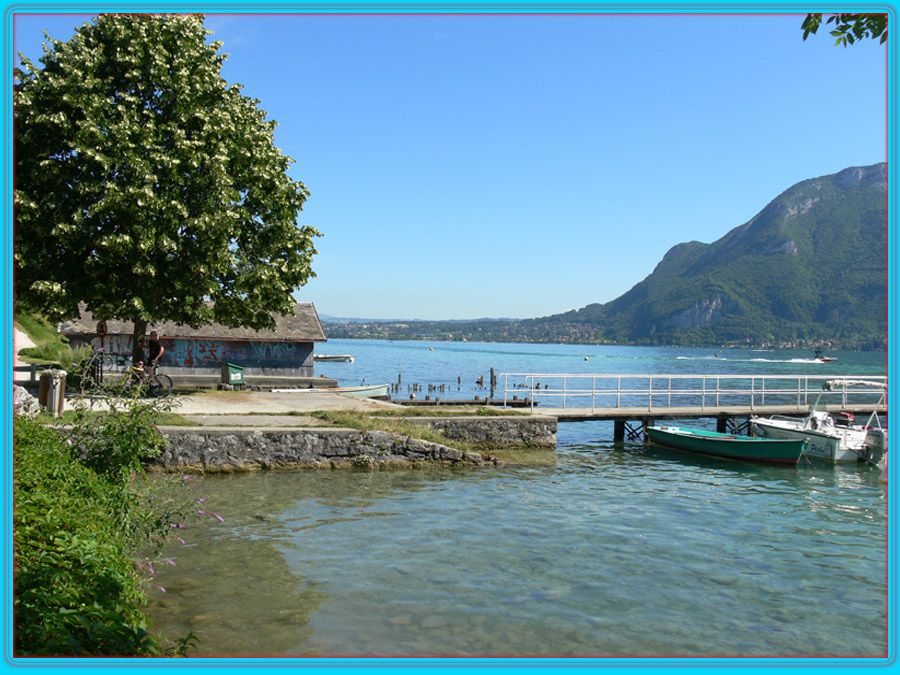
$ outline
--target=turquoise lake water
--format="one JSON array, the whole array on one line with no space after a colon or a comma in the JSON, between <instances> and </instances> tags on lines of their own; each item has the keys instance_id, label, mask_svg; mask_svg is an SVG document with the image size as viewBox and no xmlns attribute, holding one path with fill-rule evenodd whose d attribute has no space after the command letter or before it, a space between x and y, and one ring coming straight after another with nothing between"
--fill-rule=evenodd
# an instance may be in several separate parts
<instances>
[{"instance_id":1,"label":"turquoise lake water","mask_svg":"<svg viewBox=\"0 0 900 675\"><path fill-rule=\"evenodd\" d=\"M173 638L194 631L205 655L436 656L884 656L886 649L886 489L877 470L867 465L774 467L688 456L636 443L612 444L609 423L578 422L559 425L558 448L532 466L468 469L441 468L371 472L312 471L200 477L187 482L206 510L221 517L194 520L164 553L175 565L159 564L149 613L157 629ZM316 370L347 385L369 382L442 383L462 399L481 392L475 381L494 367L498 372L843 374L883 375L884 354L835 351L836 363L811 363L811 353L548 345L508 345L330 340L318 352L354 354L355 363L318 363Z\"/></svg>"}]
</instances>

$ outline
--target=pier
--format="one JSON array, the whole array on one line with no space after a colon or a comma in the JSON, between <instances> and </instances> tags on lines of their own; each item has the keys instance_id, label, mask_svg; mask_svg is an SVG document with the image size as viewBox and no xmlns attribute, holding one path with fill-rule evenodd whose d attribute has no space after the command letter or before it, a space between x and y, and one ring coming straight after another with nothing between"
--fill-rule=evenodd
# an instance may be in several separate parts
<instances>
[{"instance_id":1,"label":"pier","mask_svg":"<svg viewBox=\"0 0 900 675\"><path fill-rule=\"evenodd\" d=\"M642 374L500 373L504 401L526 397L533 412L557 417L558 422L592 420L612 421L614 442L641 438L644 429L661 419L715 418L718 432L748 433L750 416L786 415L805 416L814 408L831 412L846 411L858 416L887 413L885 398L886 377L882 376L856 375L826 375Z\"/></svg>"}]
</instances>

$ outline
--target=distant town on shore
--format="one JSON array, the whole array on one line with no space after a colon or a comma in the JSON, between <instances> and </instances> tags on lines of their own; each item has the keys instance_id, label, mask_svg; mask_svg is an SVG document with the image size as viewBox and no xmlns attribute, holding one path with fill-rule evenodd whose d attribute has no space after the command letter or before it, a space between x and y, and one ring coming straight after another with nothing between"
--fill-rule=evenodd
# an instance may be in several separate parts
<instances>
[{"instance_id":1,"label":"distant town on shore","mask_svg":"<svg viewBox=\"0 0 900 675\"><path fill-rule=\"evenodd\" d=\"M530 319L488 319L433 321L323 318L329 338L341 338L510 342L722 346L770 348L808 348L819 347L873 350L884 349L886 342L886 164L849 168L834 174L802 181L775 198L750 221L732 229L714 243L684 242L670 249L649 276L617 299L550 316Z\"/></svg>"}]
</instances>

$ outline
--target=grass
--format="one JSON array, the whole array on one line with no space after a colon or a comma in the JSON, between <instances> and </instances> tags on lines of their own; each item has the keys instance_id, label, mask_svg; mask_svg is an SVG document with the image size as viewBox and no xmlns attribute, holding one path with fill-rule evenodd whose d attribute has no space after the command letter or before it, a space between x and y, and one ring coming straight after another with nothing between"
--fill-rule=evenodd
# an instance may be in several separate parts
<instances>
[{"instance_id":1,"label":"grass","mask_svg":"<svg viewBox=\"0 0 900 675\"><path fill-rule=\"evenodd\" d=\"M16 314L15 319L16 324L35 344L53 342L61 342L62 338L57 332L55 326L39 315L31 313L20 312Z\"/></svg>"},{"instance_id":2,"label":"grass","mask_svg":"<svg viewBox=\"0 0 900 675\"><path fill-rule=\"evenodd\" d=\"M15 321L18 327L35 343L34 347L22 349L20 355L23 361L40 365L59 365L68 370L73 364L79 363L91 356L91 347L84 347L73 350L65 337L57 333L55 325L39 315L34 313L21 312L16 315Z\"/></svg>"},{"instance_id":3,"label":"grass","mask_svg":"<svg viewBox=\"0 0 900 675\"><path fill-rule=\"evenodd\" d=\"M462 407L441 407L440 409L428 408L419 409L411 408L398 409L394 408L387 408L368 411L362 414L380 418L454 417L489 416L526 416L530 414L519 411L481 407L475 410ZM263 412L247 411L244 415L301 416L305 417L317 414L326 414L327 411L293 411ZM232 395L245 392L221 392L215 391L208 394L227 394Z\"/></svg>"},{"instance_id":4,"label":"grass","mask_svg":"<svg viewBox=\"0 0 900 675\"><path fill-rule=\"evenodd\" d=\"M478 444L447 438L435 430L419 426L404 420L400 417L393 419L383 416L380 410L375 417L367 412L351 411L315 411L306 415L330 422L336 426L348 427L363 431L384 431L440 444L470 453L479 453L485 456L499 460L502 464L522 466L553 466L556 461L556 453L546 448L525 448L505 449L483 448Z\"/></svg>"},{"instance_id":5,"label":"grass","mask_svg":"<svg viewBox=\"0 0 900 675\"><path fill-rule=\"evenodd\" d=\"M473 411L469 408L442 406L438 407L425 407L410 406L400 409L388 408L371 413L380 417L442 417L465 416L524 416L530 413L502 408L490 407L479 407Z\"/></svg>"},{"instance_id":6,"label":"grass","mask_svg":"<svg viewBox=\"0 0 900 675\"><path fill-rule=\"evenodd\" d=\"M382 431L410 437L416 439L440 444L466 452L475 452L474 445L461 441L448 439L436 431L410 423L401 419L390 419L382 417L373 417L368 412L352 411L315 411L307 414L308 416L327 421L335 426L351 428L363 431Z\"/></svg>"}]
</instances>

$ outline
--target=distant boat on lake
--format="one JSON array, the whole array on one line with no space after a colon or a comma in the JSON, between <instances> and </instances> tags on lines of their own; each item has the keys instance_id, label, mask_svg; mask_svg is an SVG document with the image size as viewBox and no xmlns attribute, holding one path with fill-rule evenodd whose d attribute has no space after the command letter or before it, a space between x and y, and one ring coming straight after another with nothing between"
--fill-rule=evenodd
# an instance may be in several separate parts
<instances>
[{"instance_id":1,"label":"distant boat on lake","mask_svg":"<svg viewBox=\"0 0 900 675\"><path fill-rule=\"evenodd\" d=\"M814 357L815 360L822 363L828 363L837 361L838 359L832 357L828 357L824 356L821 349L817 349L815 352Z\"/></svg>"},{"instance_id":2,"label":"distant boat on lake","mask_svg":"<svg viewBox=\"0 0 900 675\"><path fill-rule=\"evenodd\" d=\"M335 355L313 354L314 361L339 362L346 362L353 363L355 358L351 355Z\"/></svg>"}]
</instances>

